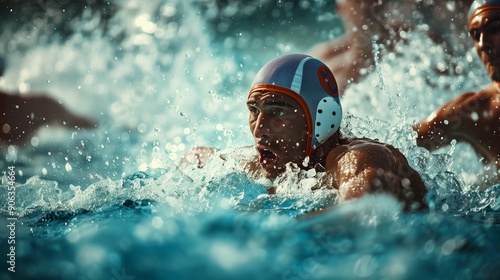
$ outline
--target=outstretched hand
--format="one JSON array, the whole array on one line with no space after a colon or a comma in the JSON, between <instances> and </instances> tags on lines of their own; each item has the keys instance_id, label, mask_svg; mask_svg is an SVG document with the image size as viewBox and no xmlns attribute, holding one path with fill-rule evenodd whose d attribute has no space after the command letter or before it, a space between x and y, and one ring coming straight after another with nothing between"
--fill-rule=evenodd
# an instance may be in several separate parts
<instances>
[{"instance_id":1,"label":"outstretched hand","mask_svg":"<svg viewBox=\"0 0 500 280\"><path fill-rule=\"evenodd\" d=\"M97 126L96 122L87 118L72 113L57 101L45 95L37 94L23 96L16 94L10 94L0 90L0 141L18 145L30 140L42 126L47 126L51 125L73 129L91 129Z\"/></svg>"}]
</instances>

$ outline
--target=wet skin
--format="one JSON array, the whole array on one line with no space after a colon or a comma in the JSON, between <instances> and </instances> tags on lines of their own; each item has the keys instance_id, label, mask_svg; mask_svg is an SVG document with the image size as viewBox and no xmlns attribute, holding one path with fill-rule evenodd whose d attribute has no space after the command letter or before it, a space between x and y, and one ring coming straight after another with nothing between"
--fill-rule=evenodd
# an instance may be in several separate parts
<instances>
[{"instance_id":1,"label":"wet skin","mask_svg":"<svg viewBox=\"0 0 500 280\"><path fill-rule=\"evenodd\" d=\"M324 62L333 71L341 93L349 84L361 81L366 75L375 71L375 54L374 43L380 46L383 51L377 54L379 60L382 54L393 51L395 47L406 41L406 32L413 31L424 22L430 29L424 33L437 44L441 44L450 55L462 55L464 51L468 49L467 41L462 39L467 30L467 23L465 19L472 0L446 0L424 1L394 1L386 0L382 1L364 0L340 0L336 2L336 11L343 23L345 32L342 36L315 45L308 51L312 56ZM435 69L438 73L444 70Z\"/></svg>"},{"instance_id":2,"label":"wet skin","mask_svg":"<svg viewBox=\"0 0 500 280\"><path fill-rule=\"evenodd\" d=\"M21 145L30 140L36 133L38 129L44 126L53 125L70 129L88 129L96 127L96 123L92 120L76 115L69 111L55 100L47 96L39 94L34 94L27 96L22 96L18 94L12 94L0 91L0 142L17 145Z\"/></svg>"},{"instance_id":3,"label":"wet skin","mask_svg":"<svg viewBox=\"0 0 500 280\"><path fill-rule=\"evenodd\" d=\"M250 168L249 173L255 173L260 166L261 170L267 178L275 178L284 171L287 163L292 162L305 169L320 166L331 176L331 184L324 187L339 189L339 202L361 197L366 194L375 193L385 193L392 194L405 204L406 209L416 210L425 208L425 199L426 189L421 178L417 172L410 167L404 155L392 146L368 139L340 139L338 132L317 148L311 155L307 167L302 164L306 156L307 125L303 111L299 104L292 98L279 93L267 92L254 92L248 97L247 105L250 113L249 123L259 156L259 165L255 164L245 165Z\"/></svg>"},{"instance_id":4,"label":"wet skin","mask_svg":"<svg viewBox=\"0 0 500 280\"><path fill-rule=\"evenodd\" d=\"M249 112L249 126L255 141L256 148L259 155L259 163L263 170L266 178L274 178L285 170L285 165L290 162L298 164L300 166L306 155L307 124L303 111L298 103L292 98L282 94L270 92L254 92L249 97L247 101L247 105Z\"/></svg>"},{"instance_id":5,"label":"wet skin","mask_svg":"<svg viewBox=\"0 0 500 280\"><path fill-rule=\"evenodd\" d=\"M500 10L494 9L486 10L473 17L469 25L469 32L478 55L486 69L490 77L493 81L500 82Z\"/></svg>"},{"instance_id":6,"label":"wet skin","mask_svg":"<svg viewBox=\"0 0 500 280\"><path fill-rule=\"evenodd\" d=\"M409 164L405 156L394 147L374 140L363 138L352 138L348 139L340 139L340 141L328 154L325 164L326 172L330 174L332 179L332 187L339 190L339 200L340 202L358 198L366 194L383 193L390 194L394 196L403 203L406 210L419 210L426 209L425 196L427 192L426 188L420 176Z\"/></svg>"},{"instance_id":7,"label":"wet skin","mask_svg":"<svg viewBox=\"0 0 500 280\"><path fill-rule=\"evenodd\" d=\"M500 10L493 9L482 12L472 18L469 29L471 37L478 55L493 82L485 88L475 93L471 92L464 93L440 107L425 120L413 127L418 133L417 144L433 151L449 144L454 138L459 142L465 142L470 144L479 156L484 158L483 163L496 165L497 169L500 169L500 44Z\"/></svg>"}]
</instances>

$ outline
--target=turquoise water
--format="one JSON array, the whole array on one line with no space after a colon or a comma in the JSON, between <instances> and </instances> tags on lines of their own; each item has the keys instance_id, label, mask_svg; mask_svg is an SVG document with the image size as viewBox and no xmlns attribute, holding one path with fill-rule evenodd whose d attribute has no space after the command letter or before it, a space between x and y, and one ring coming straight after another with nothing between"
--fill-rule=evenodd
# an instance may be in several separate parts
<instances>
[{"instance_id":1,"label":"turquoise water","mask_svg":"<svg viewBox=\"0 0 500 280\"><path fill-rule=\"evenodd\" d=\"M246 92L253 76L263 63L279 54L307 51L313 42L334 38L343 32L331 4L303 1L282 2L252 1L244 4L234 0L219 9L212 1L129 1L68 2L15 5L12 11L3 12L0 55L6 58L6 70L0 81L2 89L24 93L45 92L79 114L99 120L99 129L75 132L54 128L45 128L24 147L2 146L0 167L5 172L0 189L2 224L12 222L8 207L9 167L15 169L15 273L9 272L9 227L0 228L2 279L401 279L494 279L500 266L499 184L478 191L478 175L485 168L467 145L457 144L432 154L416 146L411 124L427 115L440 104L461 92L476 89L489 82L472 49L453 61L461 74L437 75L433 68L446 63L444 51L421 34L409 33L409 44L399 46L394 53L384 55L375 72L345 92L343 105L347 114L343 126L344 135L377 138L400 149L423 178L429 190L430 212L406 214L394 199L384 196L368 197L342 205L324 215L303 218L317 208L337 205L337 193L321 190L309 191L325 174L291 170L275 182L251 179L237 170L237 158L251 156L254 150L238 148L253 143L246 122ZM181 156L194 145L216 146L222 150L203 170L178 165ZM265 189L274 183L276 195L267 195Z\"/></svg>"}]
</instances>

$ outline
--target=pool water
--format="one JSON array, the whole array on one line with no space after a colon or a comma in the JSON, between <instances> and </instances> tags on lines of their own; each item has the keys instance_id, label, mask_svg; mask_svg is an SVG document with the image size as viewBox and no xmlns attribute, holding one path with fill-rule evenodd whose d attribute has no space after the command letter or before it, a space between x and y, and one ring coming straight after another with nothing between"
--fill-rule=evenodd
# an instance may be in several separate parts
<instances>
[{"instance_id":1,"label":"pool water","mask_svg":"<svg viewBox=\"0 0 500 280\"><path fill-rule=\"evenodd\" d=\"M383 53L375 72L345 91L342 102L346 114L342 127L344 136L365 136L392 144L406 155L411 166L420 173L428 188L429 212L405 213L397 201L385 195L370 196L338 206L335 191L310 189L322 181L324 174L291 168L275 182L251 179L238 169L238 158L253 156L253 148L239 148L253 144L247 127L246 94L253 76L266 61L280 54L306 51L316 42L340 36L343 31L331 3L308 1L228 1L224 6L217 1L140 1L36 2L25 4L13 0L5 4L13 9L2 10L2 23L0 56L4 57L6 68L0 83L2 89L21 93L42 92L53 97L76 113L99 121L99 128L87 131L73 131L52 127L42 129L26 146L18 147L2 144L0 166L4 172L0 189L2 227L0 231L1 279L495 279L500 268L500 184L483 183L481 175L495 176L466 144L454 144L432 154L417 146L411 125L457 94L480 88L489 82L472 49L454 60L455 69L447 75L436 75L435 66L447 64L445 51L419 32L408 33L408 43L399 45L391 54ZM179 165L180 157L196 145L217 147L221 150L203 169ZM15 187L15 210L11 214L8 203L13 183ZM15 272L11 272L11 244L15 239ZM313 211L326 207L335 207L326 214L309 216ZM268 195L265 188L277 188L276 195Z\"/></svg>"}]
</instances>

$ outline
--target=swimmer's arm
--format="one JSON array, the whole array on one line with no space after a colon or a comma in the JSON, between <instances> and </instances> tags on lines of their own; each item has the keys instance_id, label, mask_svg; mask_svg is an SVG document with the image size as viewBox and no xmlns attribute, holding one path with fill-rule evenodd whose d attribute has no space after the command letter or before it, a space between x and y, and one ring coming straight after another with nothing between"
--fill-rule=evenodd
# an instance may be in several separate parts
<instances>
[{"instance_id":1,"label":"swimmer's arm","mask_svg":"<svg viewBox=\"0 0 500 280\"><path fill-rule=\"evenodd\" d=\"M425 185L420 176L415 170L411 168L405 156L395 148L389 145L373 142L359 142L350 145L340 146L334 149L329 155L326 162L326 169L332 176L332 186L338 189L339 193L339 202L355 199L367 194L385 193L393 196L403 203L405 210L411 211L426 209L425 196L427 192Z\"/></svg>"},{"instance_id":2,"label":"swimmer's arm","mask_svg":"<svg viewBox=\"0 0 500 280\"><path fill-rule=\"evenodd\" d=\"M330 41L324 42L319 43L313 46L307 53L315 57L319 57L326 60L332 57L332 56L339 55L346 51L351 47L352 43L352 39L347 34L341 37Z\"/></svg>"},{"instance_id":3,"label":"swimmer's arm","mask_svg":"<svg viewBox=\"0 0 500 280\"><path fill-rule=\"evenodd\" d=\"M344 148L341 150L336 149L329 154L326 165L328 172L332 175L333 183L333 187L338 189L339 193L339 202L345 201L360 197L366 194L385 192L393 194L399 197L399 192L395 186L399 185L396 176L391 169L391 165L394 160L388 151L382 145L364 144L360 144L352 147Z\"/></svg>"},{"instance_id":4,"label":"swimmer's arm","mask_svg":"<svg viewBox=\"0 0 500 280\"><path fill-rule=\"evenodd\" d=\"M463 136L462 134L467 132L475 122L472 118L474 117L473 112L479 111L481 105L475 97L475 93L471 92L463 94L443 105L431 114L430 114L428 118L413 126L413 129L418 132L417 145L433 151L450 144L454 138L458 141L462 140Z\"/></svg>"},{"instance_id":5,"label":"swimmer's arm","mask_svg":"<svg viewBox=\"0 0 500 280\"><path fill-rule=\"evenodd\" d=\"M94 128L98 125L95 121L75 114L71 112L57 101L48 96L41 94L31 94L26 96L22 96L18 94L12 94L0 91L0 103L1 107L0 118L0 141L8 141L14 144L19 144L29 140L40 127L52 124L69 128L76 128L81 129Z\"/></svg>"},{"instance_id":6,"label":"swimmer's arm","mask_svg":"<svg viewBox=\"0 0 500 280\"><path fill-rule=\"evenodd\" d=\"M339 189L339 203L353 200L368 194L386 193L395 197L403 203L405 211L425 210L427 207L425 200L426 189L419 175L408 166L406 161L398 164L403 172L407 172L406 182L402 184L398 178L397 174L392 171L388 163L395 160L391 155L389 157L386 150L384 155L379 154L375 149L371 151L349 151L343 155L339 154L329 156L329 161L339 160L338 164L328 167L328 159L327 162L327 171L332 175L333 181L333 188ZM340 205L334 205L311 213L303 218L307 218L325 213L334 209ZM378 160L371 161L370 157L379 155Z\"/></svg>"}]
</instances>

